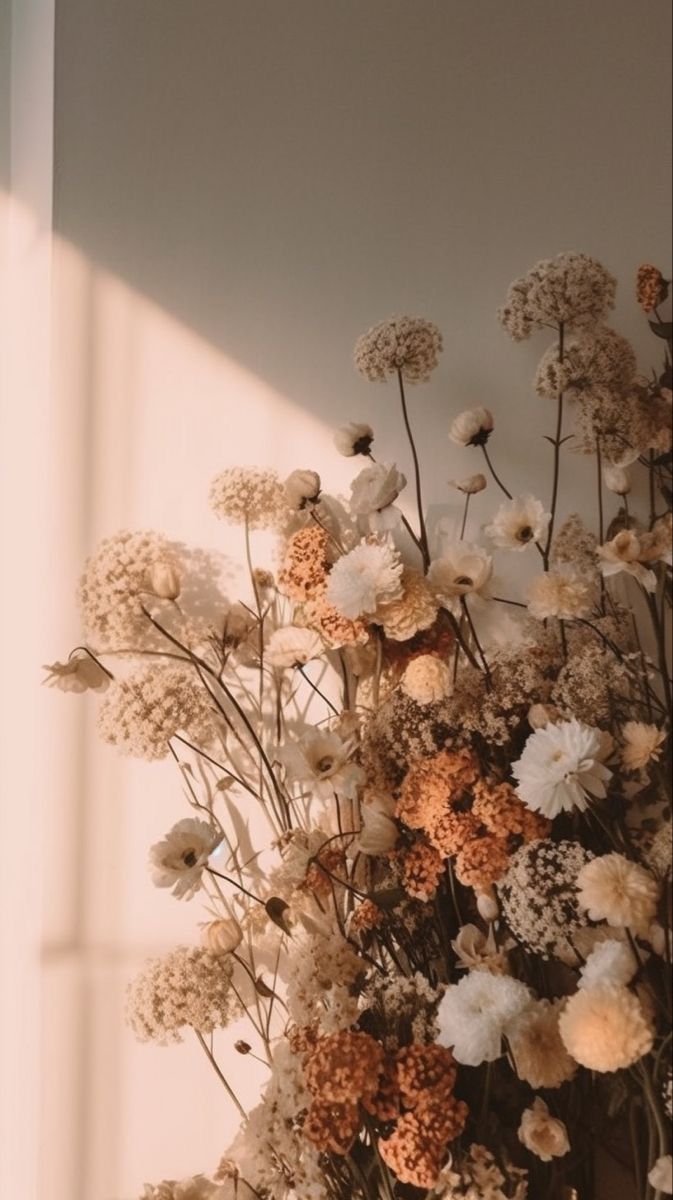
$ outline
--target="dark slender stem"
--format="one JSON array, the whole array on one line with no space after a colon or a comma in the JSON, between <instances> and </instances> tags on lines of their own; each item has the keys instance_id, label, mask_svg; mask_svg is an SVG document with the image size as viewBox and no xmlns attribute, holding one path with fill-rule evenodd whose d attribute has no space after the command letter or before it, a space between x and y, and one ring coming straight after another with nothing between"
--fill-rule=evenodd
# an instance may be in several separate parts
<instances>
[{"instance_id":1,"label":"dark slender stem","mask_svg":"<svg viewBox=\"0 0 673 1200\"><path fill-rule=\"evenodd\" d=\"M466 618L476 647L480 657L487 680L490 682L491 675L489 666L482 647L480 643L468 605L465 596L461 596L461 606Z\"/></svg>"},{"instance_id":2,"label":"dark slender stem","mask_svg":"<svg viewBox=\"0 0 673 1200\"><path fill-rule=\"evenodd\" d=\"M469 506L471 495L468 491L465 496L465 500L460 535L460 540L463 540L466 528Z\"/></svg>"},{"instance_id":3,"label":"dark slender stem","mask_svg":"<svg viewBox=\"0 0 673 1200\"><path fill-rule=\"evenodd\" d=\"M412 432L409 419L402 374L398 368L397 374L399 386L404 423L409 441L413 459L415 475L416 498L417 502L419 525L419 547L422 553L424 569L426 572L430 562L430 558L427 534L423 512L423 505L421 488L420 465Z\"/></svg>"},{"instance_id":4,"label":"dark slender stem","mask_svg":"<svg viewBox=\"0 0 673 1200\"><path fill-rule=\"evenodd\" d=\"M211 1050L202 1034L197 1030L195 1030L196 1035L202 1047L212 1066L243 1119L247 1121L247 1114L221 1070Z\"/></svg>"},{"instance_id":5,"label":"dark slender stem","mask_svg":"<svg viewBox=\"0 0 673 1200\"><path fill-rule=\"evenodd\" d=\"M311 680L306 671L305 666L299 665L297 668L299 672L316 694L321 698L334 715L339 715L338 709L334 705L324 694L318 686Z\"/></svg>"},{"instance_id":6,"label":"dark slender stem","mask_svg":"<svg viewBox=\"0 0 673 1200\"><path fill-rule=\"evenodd\" d=\"M207 865L206 869L208 873L226 882L231 886L238 890L257 903L266 908L265 901L251 892L240 883Z\"/></svg>"},{"instance_id":7,"label":"dark slender stem","mask_svg":"<svg viewBox=\"0 0 673 1200\"><path fill-rule=\"evenodd\" d=\"M489 470L496 484L509 500L513 499L512 494L506 487L499 477L495 470L485 444L481 443L481 448Z\"/></svg>"},{"instance_id":8,"label":"dark slender stem","mask_svg":"<svg viewBox=\"0 0 673 1200\"><path fill-rule=\"evenodd\" d=\"M560 390L557 400L557 416L556 433L554 443L554 468L551 504L550 508L551 514L545 547L543 553L543 559L545 572L549 569L549 561L554 529L560 477L560 455L563 419L563 407L564 393ZM558 358L559 364L563 364L565 347L565 331L563 321L559 326L559 353Z\"/></svg>"}]
</instances>

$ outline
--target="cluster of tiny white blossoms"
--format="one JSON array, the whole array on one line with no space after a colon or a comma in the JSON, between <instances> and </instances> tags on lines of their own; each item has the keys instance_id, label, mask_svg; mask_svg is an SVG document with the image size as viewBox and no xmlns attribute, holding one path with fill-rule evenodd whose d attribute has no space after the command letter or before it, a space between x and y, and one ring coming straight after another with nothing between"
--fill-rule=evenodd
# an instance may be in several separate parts
<instances>
[{"instance_id":1,"label":"cluster of tiny white blossoms","mask_svg":"<svg viewBox=\"0 0 673 1200\"><path fill-rule=\"evenodd\" d=\"M347 496L330 495L325 472L301 465L282 478L272 467L226 467L210 485L210 509L240 530L250 586L238 597L224 598L195 577L194 559L156 534L122 533L105 541L87 563L79 592L87 642L46 668L48 685L75 694L93 693L101 737L126 755L175 759L187 814L157 832L148 851L151 881L177 901L204 905L193 942L148 963L128 988L128 1021L139 1039L171 1043L191 1033L243 1121L234 1143L214 1150L216 1170L146 1185L141 1200L446 1200L562 1200L593 1195L594 1161L621 1140L644 1187L671 1195L670 991L665 982L671 959L671 705L669 616L671 579L670 355L648 382L626 337L604 324L615 302L615 279L595 258L572 252L536 264L509 288L499 319L514 341L549 331L532 390L557 412L543 449L550 461L550 485L538 494L500 473L497 399L452 411L446 430L448 516L435 521L425 506L421 464L426 440L416 409L438 366L443 337L431 320L402 316L378 323L356 341L355 366L366 379L389 386L406 443L397 460L375 458L375 430L364 420L345 421L333 436L334 449L355 467ZM638 274L637 300L663 342L668 281L647 263ZM574 451L595 455L596 518L565 511L573 497ZM246 1114L237 1095L246 1058L268 1069L259 1103ZM273 570L258 556L260 529L278 535Z\"/></svg>"}]
</instances>

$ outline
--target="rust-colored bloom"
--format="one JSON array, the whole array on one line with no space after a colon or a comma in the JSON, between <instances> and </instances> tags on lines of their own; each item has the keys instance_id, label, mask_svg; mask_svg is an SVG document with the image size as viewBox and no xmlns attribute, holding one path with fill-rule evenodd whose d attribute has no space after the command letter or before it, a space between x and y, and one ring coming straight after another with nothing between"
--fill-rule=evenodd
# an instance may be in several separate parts
<instances>
[{"instance_id":1,"label":"rust-colored bloom","mask_svg":"<svg viewBox=\"0 0 673 1200\"><path fill-rule=\"evenodd\" d=\"M486 834L466 844L456 858L456 875L461 883L479 890L489 887L504 875L509 865L509 848L506 840L491 834Z\"/></svg>"},{"instance_id":2,"label":"rust-colored bloom","mask_svg":"<svg viewBox=\"0 0 673 1200\"><path fill-rule=\"evenodd\" d=\"M665 301L668 295L668 283L659 269L651 264L643 264L638 268L636 284L636 294L637 302L646 314L653 312L659 305Z\"/></svg>"},{"instance_id":3,"label":"rust-colored bloom","mask_svg":"<svg viewBox=\"0 0 673 1200\"><path fill-rule=\"evenodd\" d=\"M409 849L396 853L400 869L400 878L402 885L409 896L427 902L433 899L444 870L444 861L438 850L420 838Z\"/></svg>"}]
</instances>

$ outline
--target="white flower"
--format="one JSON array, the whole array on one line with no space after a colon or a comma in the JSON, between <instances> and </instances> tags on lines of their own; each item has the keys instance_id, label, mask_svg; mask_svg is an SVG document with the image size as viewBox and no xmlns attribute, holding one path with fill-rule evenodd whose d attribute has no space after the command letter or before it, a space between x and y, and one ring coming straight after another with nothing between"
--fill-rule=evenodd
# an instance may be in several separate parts
<instances>
[{"instance_id":1,"label":"white flower","mask_svg":"<svg viewBox=\"0 0 673 1200\"><path fill-rule=\"evenodd\" d=\"M274 631L268 641L265 653L266 658L270 665L279 668L287 668L303 666L311 660L320 656L324 650L324 644L318 634L311 630L301 627L290 625L278 629Z\"/></svg>"},{"instance_id":2,"label":"white flower","mask_svg":"<svg viewBox=\"0 0 673 1200\"><path fill-rule=\"evenodd\" d=\"M333 438L335 446L339 453L346 457L351 457L357 455L368 455L374 438L374 431L368 424L351 422L335 430Z\"/></svg>"},{"instance_id":3,"label":"white flower","mask_svg":"<svg viewBox=\"0 0 673 1200\"><path fill-rule=\"evenodd\" d=\"M407 666L401 679L401 689L419 705L427 705L437 703L450 695L452 688L452 678L449 666L435 655L424 654L416 657Z\"/></svg>"},{"instance_id":4,"label":"white flower","mask_svg":"<svg viewBox=\"0 0 673 1200\"><path fill-rule=\"evenodd\" d=\"M285 498L289 508L300 512L309 505L317 502L319 496L321 485L320 477L315 471L298 469L292 472L285 481L284 486Z\"/></svg>"},{"instance_id":5,"label":"white flower","mask_svg":"<svg viewBox=\"0 0 673 1200\"><path fill-rule=\"evenodd\" d=\"M387 853L395 847L399 838L399 829L393 818L396 805L395 800L381 795L377 795L362 806L361 814L362 820L362 826L357 841L357 849L366 855L373 856Z\"/></svg>"},{"instance_id":6,"label":"white flower","mask_svg":"<svg viewBox=\"0 0 673 1200\"><path fill-rule=\"evenodd\" d=\"M469 974L458 983L447 988L438 1009L437 1018L439 1029L437 1040L441 1045L452 1049L458 1063L473 1066L496 1059L501 1055L503 1037L510 1023L531 1003L532 995L526 985L508 976L491 974L485 971L476 971Z\"/></svg>"},{"instance_id":7,"label":"white flower","mask_svg":"<svg viewBox=\"0 0 673 1200\"><path fill-rule=\"evenodd\" d=\"M599 568L604 577L608 578L622 572L632 575L642 586L647 591L651 593L656 590L657 582L656 574L645 564L653 560L645 535L640 536L631 529L623 529L610 541L597 547L596 552L599 558Z\"/></svg>"},{"instance_id":8,"label":"white flower","mask_svg":"<svg viewBox=\"0 0 673 1200\"><path fill-rule=\"evenodd\" d=\"M485 445L494 427L494 419L490 411L483 406L461 412L453 421L449 430L449 439L457 445L465 446L472 445Z\"/></svg>"},{"instance_id":9,"label":"white flower","mask_svg":"<svg viewBox=\"0 0 673 1200\"><path fill-rule=\"evenodd\" d=\"M555 1157L562 1157L570 1151L570 1145L566 1128L563 1122L551 1116L548 1107L540 1097L536 1097L532 1106L523 1112L518 1134L519 1139L526 1148L543 1162L549 1162Z\"/></svg>"},{"instance_id":10,"label":"white flower","mask_svg":"<svg viewBox=\"0 0 673 1200\"><path fill-rule=\"evenodd\" d=\"M493 567L492 558L482 547L463 541L457 541L446 546L442 557L434 560L430 565L428 572L428 580L442 605L456 614L460 612L460 597L471 594L476 594L486 598L488 594L488 584L491 578Z\"/></svg>"},{"instance_id":11,"label":"white flower","mask_svg":"<svg viewBox=\"0 0 673 1200\"><path fill-rule=\"evenodd\" d=\"M309 785L317 797L330 800L335 792L353 800L356 796L358 787L364 780L364 773L360 767L350 761L351 745L334 733L317 730L307 730L299 742L289 743L279 749L278 756L292 779Z\"/></svg>"},{"instance_id":12,"label":"white flower","mask_svg":"<svg viewBox=\"0 0 673 1200\"><path fill-rule=\"evenodd\" d=\"M486 477L481 472L473 475L459 479L452 479L448 481L449 486L456 489L467 495L471 495L483 491L487 485Z\"/></svg>"},{"instance_id":13,"label":"white flower","mask_svg":"<svg viewBox=\"0 0 673 1200\"><path fill-rule=\"evenodd\" d=\"M597 944L589 955L581 969L578 988L590 988L596 985L605 983L627 986L638 972L639 964L630 945L625 941L609 938Z\"/></svg>"},{"instance_id":14,"label":"white flower","mask_svg":"<svg viewBox=\"0 0 673 1200\"><path fill-rule=\"evenodd\" d=\"M350 508L354 514L368 517L370 528L375 532L382 532L395 528L401 518L399 510L394 507L394 502L406 485L406 479L395 464L384 464L376 463L364 468L351 484L351 495Z\"/></svg>"},{"instance_id":15,"label":"white flower","mask_svg":"<svg viewBox=\"0 0 673 1200\"><path fill-rule=\"evenodd\" d=\"M666 1195L673 1195L673 1159L670 1154L661 1157L657 1160L648 1175L648 1180L653 1189L662 1192Z\"/></svg>"},{"instance_id":16,"label":"white flower","mask_svg":"<svg viewBox=\"0 0 673 1200\"><path fill-rule=\"evenodd\" d=\"M595 599L595 587L592 579L580 575L570 566L562 564L557 569L543 573L531 581L528 591L528 608L531 615L538 620L553 618L564 620L582 619L589 616Z\"/></svg>"},{"instance_id":17,"label":"white flower","mask_svg":"<svg viewBox=\"0 0 673 1200\"><path fill-rule=\"evenodd\" d=\"M541 543L546 535L551 517L551 513L545 511L541 502L531 495L525 494L504 502L498 510L492 523L486 527L485 532L497 547L520 551L533 542Z\"/></svg>"},{"instance_id":18,"label":"white flower","mask_svg":"<svg viewBox=\"0 0 673 1200\"><path fill-rule=\"evenodd\" d=\"M577 878L578 902L581 909L585 910L593 921L605 920L611 926L620 928L625 927L640 931L646 931L655 916L660 892L660 885L653 875L638 863L632 861L617 853L611 853L593 859L582 868Z\"/></svg>"},{"instance_id":19,"label":"white flower","mask_svg":"<svg viewBox=\"0 0 673 1200\"><path fill-rule=\"evenodd\" d=\"M607 489L617 495L627 495L631 490L632 485L629 473L624 466L618 465L608 465L603 468L603 480Z\"/></svg>"},{"instance_id":20,"label":"white flower","mask_svg":"<svg viewBox=\"0 0 673 1200\"><path fill-rule=\"evenodd\" d=\"M635 771L644 769L651 761L655 762L659 760L667 736L666 732L653 725L635 721L629 721L622 726L621 731L623 742L621 753L621 761L627 771Z\"/></svg>"},{"instance_id":21,"label":"white flower","mask_svg":"<svg viewBox=\"0 0 673 1200\"><path fill-rule=\"evenodd\" d=\"M150 847L149 858L153 883L159 887L170 887L177 898L191 899L202 884L202 874L210 856L221 840L221 836L206 822L193 818L185 818L174 825L164 840Z\"/></svg>"},{"instance_id":22,"label":"white flower","mask_svg":"<svg viewBox=\"0 0 673 1200\"><path fill-rule=\"evenodd\" d=\"M403 566L398 552L388 543L363 541L351 551L337 560L328 578L326 596L328 602L334 605L343 616L354 619L364 614L373 614L379 605L399 598L402 592L402 574Z\"/></svg>"},{"instance_id":23,"label":"white flower","mask_svg":"<svg viewBox=\"0 0 673 1200\"><path fill-rule=\"evenodd\" d=\"M176 563L170 559L163 558L153 563L148 573L148 582L150 591L156 596L162 599L171 600L177 599L181 590L181 578Z\"/></svg>"},{"instance_id":24,"label":"white flower","mask_svg":"<svg viewBox=\"0 0 673 1200\"><path fill-rule=\"evenodd\" d=\"M589 796L603 798L606 794L606 784L613 773L601 762L606 752L606 746L600 730L586 725L574 719L536 729L526 742L521 758L511 766L517 785L517 792L526 805L552 819L562 812L577 808L582 811L586 809Z\"/></svg>"},{"instance_id":25,"label":"white flower","mask_svg":"<svg viewBox=\"0 0 673 1200\"><path fill-rule=\"evenodd\" d=\"M55 686L65 692L81 693L88 690L103 692L109 685L111 676L98 662L87 653L75 654L65 663L56 662L51 664L45 664L42 669L49 673L44 681L48 686Z\"/></svg>"},{"instance_id":26,"label":"white flower","mask_svg":"<svg viewBox=\"0 0 673 1200\"><path fill-rule=\"evenodd\" d=\"M243 931L236 918L223 918L206 923L202 928L202 943L212 954L223 955L231 953L239 946L243 938Z\"/></svg>"},{"instance_id":27,"label":"white flower","mask_svg":"<svg viewBox=\"0 0 673 1200\"><path fill-rule=\"evenodd\" d=\"M472 971L485 971L495 974L508 974L509 968L507 949L498 947L492 924L486 934L472 923L460 927L456 939L450 943L458 959L458 966Z\"/></svg>"}]
</instances>

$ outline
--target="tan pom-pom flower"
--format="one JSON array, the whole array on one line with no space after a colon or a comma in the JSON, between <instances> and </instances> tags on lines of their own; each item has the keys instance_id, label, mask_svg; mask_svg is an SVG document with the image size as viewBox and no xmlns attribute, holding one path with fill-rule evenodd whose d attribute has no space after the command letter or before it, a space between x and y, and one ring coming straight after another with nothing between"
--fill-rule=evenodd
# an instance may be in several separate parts
<instances>
[{"instance_id":1,"label":"tan pom-pom flower","mask_svg":"<svg viewBox=\"0 0 673 1200\"><path fill-rule=\"evenodd\" d=\"M452 689L451 671L447 663L432 655L419 655L410 662L403 674L401 684L402 690L419 705L428 705L437 703L449 696Z\"/></svg>"},{"instance_id":2,"label":"tan pom-pom flower","mask_svg":"<svg viewBox=\"0 0 673 1200\"><path fill-rule=\"evenodd\" d=\"M645 1012L637 996L625 987L611 984L601 984L590 988L578 990L568 1001L559 1021L561 1037L570 1055L583 1067L600 1072L611 1072L629 1067L650 1051L654 1041L654 1029L651 1019Z\"/></svg>"},{"instance_id":3,"label":"tan pom-pom flower","mask_svg":"<svg viewBox=\"0 0 673 1200\"><path fill-rule=\"evenodd\" d=\"M611 853L592 860L580 870L577 880L579 906L594 921L605 920L612 927L626 927L638 931L646 931L655 915L660 892L660 884L645 868L617 853Z\"/></svg>"}]
</instances>

